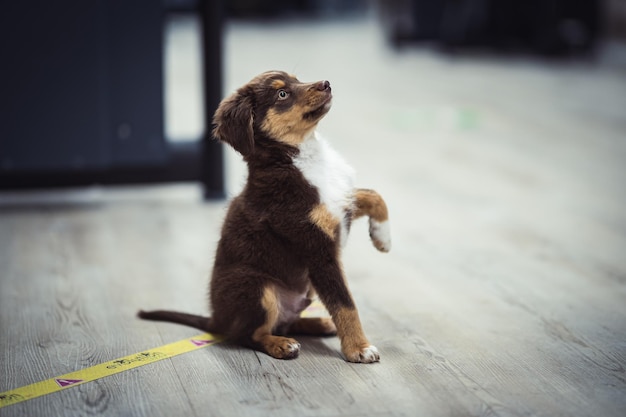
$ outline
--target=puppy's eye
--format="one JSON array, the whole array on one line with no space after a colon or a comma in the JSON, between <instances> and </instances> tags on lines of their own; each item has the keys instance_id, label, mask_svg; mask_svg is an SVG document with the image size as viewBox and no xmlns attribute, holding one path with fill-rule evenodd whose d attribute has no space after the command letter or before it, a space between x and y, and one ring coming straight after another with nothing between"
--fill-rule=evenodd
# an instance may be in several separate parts
<instances>
[{"instance_id":1,"label":"puppy's eye","mask_svg":"<svg viewBox=\"0 0 626 417\"><path fill-rule=\"evenodd\" d=\"M289 97L289 93L285 90L282 89L278 90L278 99L280 100L284 100Z\"/></svg>"}]
</instances>

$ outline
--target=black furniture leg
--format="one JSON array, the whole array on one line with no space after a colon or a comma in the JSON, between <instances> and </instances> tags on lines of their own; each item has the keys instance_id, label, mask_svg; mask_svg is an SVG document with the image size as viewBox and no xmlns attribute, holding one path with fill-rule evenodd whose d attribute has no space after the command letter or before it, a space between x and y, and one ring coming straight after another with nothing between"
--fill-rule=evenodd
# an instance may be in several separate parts
<instances>
[{"instance_id":1,"label":"black furniture leg","mask_svg":"<svg viewBox=\"0 0 626 417\"><path fill-rule=\"evenodd\" d=\"M221 0L200 0L200 12L202 27L203 70L204 92L204 104L205 130L202 146L202 165L203 169L201 181L203 185L205 199L217 199L225 197L223 152L222 145L212 138L212 117L221 99L222 77L222 37L223 5Z\"/></svg>"}]
</instances>

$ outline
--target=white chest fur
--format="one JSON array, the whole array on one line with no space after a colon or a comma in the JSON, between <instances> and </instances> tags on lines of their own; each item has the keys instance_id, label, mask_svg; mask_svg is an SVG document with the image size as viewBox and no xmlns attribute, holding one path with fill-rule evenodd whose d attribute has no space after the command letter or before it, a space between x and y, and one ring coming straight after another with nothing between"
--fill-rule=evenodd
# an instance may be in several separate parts
<instances>
[{"instance_id":1,"label":"white chest fur","mask_svg":"<svg viewBox=\"0 0 626 417\"><path fill-rule=\"evenodd\" d=\"M309 183L316 187L320 196L320 203L325 204L328 211L342 223L341 236L341 245L345 244L347 233L347 225L345 221L346 209L350 207L354 190L354 170L326 141L314 133L299 146L300 153L294 160L294 164L303 174Z\"/></svg>"}]
</instances>

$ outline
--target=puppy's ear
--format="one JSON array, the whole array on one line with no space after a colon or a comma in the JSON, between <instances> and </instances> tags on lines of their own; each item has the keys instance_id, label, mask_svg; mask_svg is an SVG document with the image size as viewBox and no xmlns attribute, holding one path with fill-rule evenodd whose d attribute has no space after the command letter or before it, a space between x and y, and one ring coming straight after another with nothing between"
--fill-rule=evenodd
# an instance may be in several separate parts
<instances>
[{"instance_id":1,"label":"puppy's ear","mask_svg":"<svg viewBox=\"0 0 626 417\"><path fill-rule=\"evenodd\" d=\"M252 153L254 148L253 117L253 110L252 101L249 96L241 91L238 91L225 99L221 102L216 111L213 120L213 136L217 139L228 144L245 157Z\"/></svg>"}]
</instances>

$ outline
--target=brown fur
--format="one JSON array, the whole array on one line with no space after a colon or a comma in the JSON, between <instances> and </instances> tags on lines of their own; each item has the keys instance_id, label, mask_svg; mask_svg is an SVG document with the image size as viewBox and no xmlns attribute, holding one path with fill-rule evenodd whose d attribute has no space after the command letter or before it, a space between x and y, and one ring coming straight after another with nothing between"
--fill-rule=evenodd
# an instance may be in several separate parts
<instances>
[{"instance_id":1,"label":"brown fur","mask_svg":"<svg viewBox=\"0 0 626 417\"><path fill-rule=\"evenodd\" d=\"M360 189L355 192L355 209L352 214L352 218L356 219L366 215L380 222L388 220L388 210L384 201L380 195L372 190Z\"/></svg>"},{"instance_id":2,"label":"brown fur","mask_svg":"<svg viewBox=\"0 0 626 417\"><path fill-rule=\"evenodd\" d=\"M299 151L298 145L303 142L330 108L331 90L328 82L302 83L287 73L274 71L261 74L222 101L214 117L214 136L240 152L249 166L248 181L242 193L231 202L222 229L210 284L211 318L166 311L140 312L139 316L146 319L170 321L225 335L228 339L264 352L276 358L287 359L297 357L300 346L296 340L283 336L289 333L328 335L338 333L346 360L357 362L378 361L378 354L367 351L369 344L363 333L356 308L347 286L341 265L339 239L341 219L335 218L320 200L318 190L310 184L293 162ZM346 221L365 215L380 221L387 219L387 208L378 194L367 190L354 190L354 203L345 209ZM299 314L308 306L314 293L318 294L333 318L299 318Z\"/></svg>"}]
</instances>

